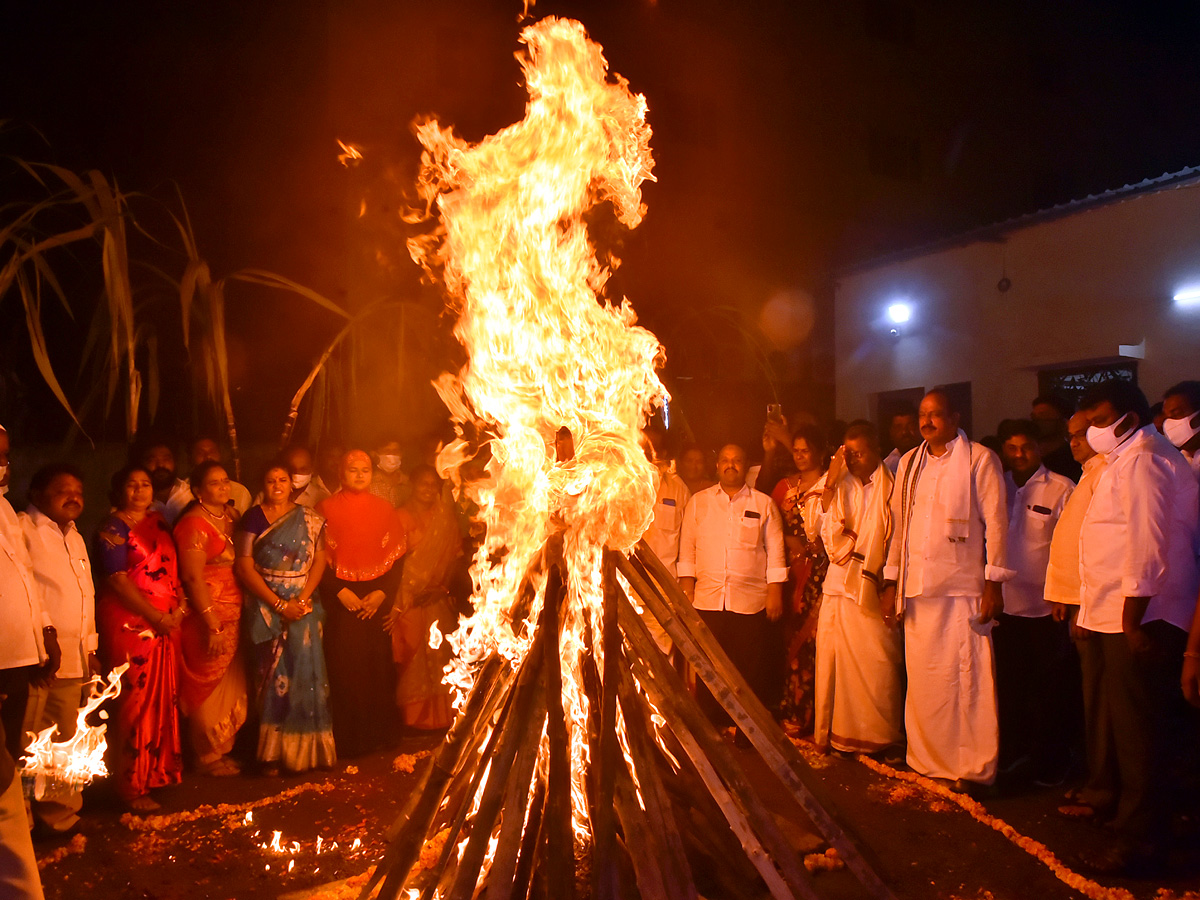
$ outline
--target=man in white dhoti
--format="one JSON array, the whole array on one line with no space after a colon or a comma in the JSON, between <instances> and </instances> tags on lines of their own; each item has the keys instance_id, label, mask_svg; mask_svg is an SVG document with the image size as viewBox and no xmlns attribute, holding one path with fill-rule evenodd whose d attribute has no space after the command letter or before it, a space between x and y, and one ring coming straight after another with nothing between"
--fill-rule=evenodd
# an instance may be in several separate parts
<instances>
[{"instance_id":1,"label":"man in white dhoti","mask_svg":"<svg viewBox=\"0 0 1200 900\"><path fill-rule=\"evenodd\" d=\"M990 634L996 616L1004 610L1000 584L1014 575L1006 566L1007 515L1004 482L999 458L984 446L971 442L958 427L959 416L946 392L936 388L925 395L918 410L923 443L902 457L891 499L895 533L890 545L880 609L903 620L908 684L905 712L909 765L920 774L954 781L961 790L994 783L997 768L998 733L993 649Z\"/></svg>"},{"instance_id":2,"label":"man in white dhoti","mask_svg":"<svg viewBox=\"0 0 1200 900\"><path fill-rule=\"evenodd\" d=\"M889 500L893 483L892 472L882 463L877 431L870 422L851 422L826 474L822 491L810 491L803 521L810 543L820 537L829 558L816 637L815 706L815 742L821 750L874 753L901 742L904 698L902 675L904 660L900 631L884 622L878 603L892 521Z\"/></svg>"}]
</instances>

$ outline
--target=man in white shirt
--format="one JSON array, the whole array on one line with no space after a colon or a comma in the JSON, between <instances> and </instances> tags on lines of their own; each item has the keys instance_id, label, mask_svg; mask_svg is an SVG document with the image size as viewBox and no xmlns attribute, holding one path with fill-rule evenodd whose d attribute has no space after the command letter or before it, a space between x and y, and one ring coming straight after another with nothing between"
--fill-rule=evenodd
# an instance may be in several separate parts
<instances>
[{"instance_id":1,"label":"man in white shirt","mask_svg":"<svg viewBox=\"0 0 1200 900\"><path fill-rule=\"evenodd\" d=\"M901 458L904 454L917 447L921 442L917 411L907 404L904 407L893 411L888 420L888 436L893 446L892 450L883 461L895 476Z\"/></svg>"},{"instance_id":2,"label":"man in white shirt","mask_svg":"<svg viewBox=\"0 0 1200 900\"><path fill-rule=\"evenodd\" d=\"M925 394L918 411L923 443L902 457L890 503L896 530L890 545L881 608L885 616L903 618L908 684L905 712L909 765L919 773L952 781L962 790L994 783L997 768L998 731L991 627L1003 607L1001 584L1013 575L1006 562L1007 514L1002 468L995 453L971 441L958 427L959 415L946 391L936 388Z\"/></svg>"},{"instance_id":3,"label":"man in white shirt","mask_svg":"<svg viewBox=\"0 0 1200 900\"><path fill-rule=\"evenodd\" d=\"M21 729L23 724L30 679L47 680L53 677L60 664L61 656L53 623L43 609L40 590L36 582L20 523L15 512L4 497L0 495L0 713L10 756L19 757L24 747ZM10 445L8 433L0 426L0 487L7 487Z\"/></svg>"},{"instance_id":4,"label":"man in white shirt","mask_svg":"<svg viewBox=\"0 0 1200 900\"><path fill-rule=\"evenodd\" d=\"M23 731L28 735L56 725L55 740L63 741L73 737L86 681L100 673L94 606L94 587L86 546L75 525L83 510L83 476L74 466L59 464L44 467L34 474L30 487L31 505L19 517L45 611L56 627L63 656L57 676L48 682L31 684ZM82 799L77 791L62 799L33 802L35 826L51 834L65 834L76 826Z\"/></svg>"},{"instance_id":5,"label":"man in white shirt","mask_svg":"<svg viewBox=\"0 0 1200 900\"><path fill-rule=\"evenodd\" d=\"M677 575L682 521L691 493L674 470L666 454L665 437L661 431L656 429L648 429L644 432L646 457L655 465L658 473L658 484L652 522L643 536L647 543L673 576ZM657 644L664 653L670 655L673 643L657 621L651 617L645 620Z\"/></svg>"},{"instance_id":6,"label":"man in white shirt","mask_svg":"<svg viewBox=\"0 0 1200 900\"><path fill-rule=\"evenodd\" d=\"M193 468L207 461L223 462L219 443L209 436L202 436L195 439L189 447L189 462ZM171 522L175 522L194 498L189 481L184 481L187 490L173 492L166 505L165 517ZM228 469L231 488L229 504L234 507L239 516L244 515L252 504L251 494L245 486L232 479L234 473L232 469Z\"/></svg>"},{"instance_id":7,"label":"man in white shirt","mask_svg":"<svg viewBox=\"0 0 1200 900\"><path fill-rule=\"evenodd\" d=\"M877 431L870 422L851 422L826 474L821 491L810 491L804 514L805 529L810 543L820 538L830 559L823 588L816 639L815 698L815 742L822 751L832 748L844 752L878 752L903 741L903 650L899 630L884 622L878 603L892 521L889 501L893 483L891 471L881 462Z\"/></svg>"},{"instance_id":8,"label":"man in white shirt","mask_svg":"<svg viewBox=\"0 0 1200 900\"><path fill-rule=\"evenodd\" d=\"M1005 474L1008 516L1008 566L1016 574L1003 585L1004 610L993 633L1001 746L1000 771L1029 776L1038 782L1057 786L1065 777L1069 756L1069 735L1066 729L1067 687L1066 674L1071 651L1066 625L1052 617L1053 608L1045 597L1045 585L1052 535L1075 485L1069 478L1049 471L1043 463L1037 425L1028 420L1004 420L997 431L1007 469Z\"/></svg>"},{"instance_id":9,"label":"man in white shirt","mask_svg":"<svg viewBox=\"0 0 1200 900\"><path fill-rule=\"evenodd\" d=\"M1165 727L1171 697L1178 691L1181 661L1196 602L1199 574L1196 566L1198 483L1181 454L1153 426L1148 402L1138 387L1127 382L1109 382L1093 387L1080 405L1089 420L1088 443L1108 458L1083 521L1080 539L1081 607L1078 618L1084 697L1096 701L1085 708L1090 728L1106 728L1111 749L1100 770L1091 770L1081 798L1102 813L1113 812L1112 827L1119 839L1111 846L1083 861L1091 869L1111 874L1144 872L1157 864L1168 819L1168 799L1162 755L1167 743Z\"/></svg>"},{"instance_id":10,"label":"man in white shirt","mask_svg":"<svg viewBox=\"0 0 1200 900\"><path fill-rule=\"evenodd\" d=\"M130 459L145 468L151 479L154 495L151 507L162 514L169 525L173 525L192 498L192 492L187 481L176 476L176 463L174 451L166 441L153 438L140 445L137 452Z\"/></svg>"},{"instance_id":11,"label":"man in white shirt","mask_svg":"<svg viewBox=\"0 0 1200 900\"><path fill-rule=\"evenodd\" d=\"M745 451L735 445L726 445L717 455L718 484L693 495L683 517L677 570L681 588L756 694L763 699L770 689L767 647L770 623L779 621L783 612L783 585L787 577L781 516L770 497L747 487ZM703 685L697 684L698 698L710 717L721 725L729 719Z\"/></svg>"},{"instance_id":12,"label":"man in white shirt","mask_svg":"<svg viewBox=\"0 0 1200 900\"><path fill-rule=\"evenodd\" d=\"M1164 393L1162 407L1164 416L1163 433L1182 453L1187 460L1193 472L1200 478L1200 381L1184 381L1173 386Z\"/></svg>"}]
</instances>

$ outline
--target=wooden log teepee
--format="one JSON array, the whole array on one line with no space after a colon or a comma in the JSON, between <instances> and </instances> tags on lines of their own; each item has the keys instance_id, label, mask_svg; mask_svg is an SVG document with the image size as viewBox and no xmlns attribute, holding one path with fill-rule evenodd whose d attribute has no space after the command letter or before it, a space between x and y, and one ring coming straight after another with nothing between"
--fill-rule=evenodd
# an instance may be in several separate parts
<instances>
[{"instance_id":1,"label":"wooden log teepee","mask_svg":"<svg viewBox=\"0 0 1200 900\"><path fill-rule=\"evenodd\" d=\"M586 653L577 679L587 697L587 772L572 773L559 647L568 594L562 554L549 554L544 600L527 654L516 666L494 655L483 664L466 703L441 748L429 759L416 789L388 833L387 851L360 897L364 900L378 887L382 900L440 898L498 900L641 897L645 900L697 900L696 871L708 871L716 891L741 899L769 895L776 900L812 900L819 896L811 877L727 743L702 711L646 626L647 617L657 621L765 763L856 877L867 898L890 900L892 895L811 770L716 642L663 565L643 541L629 554L605 550L601 661ZM572 784L584 784L589 827L581 833L572 815ZM433 865L417 866L418 857L435 836L443 845ZM518 620L530 610L528 591L515 602L512 614Z\"/></svg>"}]
</instances>

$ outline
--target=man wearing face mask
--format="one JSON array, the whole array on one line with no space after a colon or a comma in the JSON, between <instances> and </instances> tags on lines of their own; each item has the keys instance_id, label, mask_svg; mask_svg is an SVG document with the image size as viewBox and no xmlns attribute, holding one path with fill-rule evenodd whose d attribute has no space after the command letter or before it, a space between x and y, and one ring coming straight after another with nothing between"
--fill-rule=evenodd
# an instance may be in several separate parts
<instances>
[{"instance_id":1,"label":"man wearing face mask","mask_svg":"<svg viewBox=\"0 0 1200 900\"><path fill-rule=\"evenodd\" d=\"M384 499L394 507L399 508L411 497L411 488L407 474L401 470L402 460L401 450L399 441L388 439L378 444L372 455L374 459L374 467L369 492Z\"/></svg>"},{"instance_id":2,"label":"man wearing face mask","mask_svg":"<svg viewBox=\"0 0 1200 900\"><path fill-rule=\"evenodd\" d=\"M1183 381L1171 387L1165 392L1162 403L1164 417L1163 433L1171 443L1181 451L1195 474L1200 478L1200 381Z\"/></svg>"},{"instance_id":3,"label":"man wearing face mask","mask_svg":"<svg viewBox=\"0 0 1200 900\"><path fill-rule=\"evenodd\" d=\"M1149 873L1160 861L1169 817L1164 751L1168 743L1165 728L1171 697L1179 692L1181 664L1200 579L1196 564L1198 487L1186 461L1152 425L1150 407L1143 393L1132 383L1115 381L1093 386L1080 405L1089 422L1087 441L1106 461L1080 531L1081 608L1077 619L1088 733L1104 728L1112 752L1090 767L1085 795L1099 814L1112 816L1111 826L1117 837L1112 845L1082 860L1091 869L1109 874Z\"/></svg>"},{"instance_id":4,"label":"man wearing face mask","mask_svg":"<svg viewBox=\"0 0 1200 900\"><path fill-rule=\"evenodd\" d=\"M330 496L330 492L322 485L319 479L314 479L313 460L311 453L304 447L299 445L291 445L282 452L281 456L287 466L292 486L290 498L292 503L314 509L318 503ZM260 491L254 500L255 504L261 503L264 495Z\"/></svg>"},{"instance_id":5,"label":"man wearing face mask","mask_svg":"<svg viewBox=\"0 0 1200 900\"><path fill-rule=\"evenodd\" d=\"M163 514L169 524L173 524L192 497L188 482L176 477L176 465L175 456L170 444L163 440L151 440L141 445L137 453L131 456L131 461L143 466L150 476L154 494L152 508Z\"/></svg>"}]
</instances>

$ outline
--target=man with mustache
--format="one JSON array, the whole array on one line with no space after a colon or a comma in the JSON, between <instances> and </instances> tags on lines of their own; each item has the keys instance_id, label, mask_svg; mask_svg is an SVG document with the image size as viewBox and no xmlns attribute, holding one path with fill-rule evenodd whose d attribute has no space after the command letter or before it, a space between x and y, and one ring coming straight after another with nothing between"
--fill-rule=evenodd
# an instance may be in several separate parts
<instances>
[{"instance_id":1,"label":"man with mustache","mask_svg":"<svg viewBox=\"0 0 1200 900\"><path fill-rule=\"evenodd\" d=\"M19 517L44 608L55 626L63 656L57 673L33 678L30 687L23 732L36 734L52 725L57 727L56 740L64 741L75 735L77 714L87 680L101 672L96 654L98 643L94 610L94 587L86 545L75 524L83 512L83 476L75 467L64 464L45 465L33 477L30 489L31 504ZM68 834L77 827L82 799L77 791L67 796L32 803L36 829L48 836Z\"/></svg>"},{"instance_id":2,"label":"man with mustache","mask_svg":"<svg viewBox=\"0 0 1200 900\"><path fill-rule=\"evenodd\" d=\"M1008 525L1005 484L1000 461L994 452L970 440L959 428L959 415L946 391L935 387L923 397L918 412L923 443L902 457L890 501L895 532L889 550L880 605L884 618L903 621L908 682L904 716L908 740L907 763L918 773L954 782L956 789L969 791L995 783L999 747L993 648L990 631L1003 607L1001 584L1015 574L1007 566L1006 542Z\"/></svg>"},{"instance_id":3,"label":"man with mustache","mask_svg":"<svg viewBox=\"0 0 1200 900\"><path fill-rule=\"evenodd\" d=\"M176 462L174 452L167 441L153 439L140 446L140 452L131 456L131 461L143 466L149 475L154 492L154 499L152 507L162 513L168 524L173 525L191 498L191 489L187 481L176 477Z\"/></svg>"},{"instance_id":4,"label":"man with mustache","mask_svg":"<svg viewBox=\"0 0 1200 900\"><path fill-rule=\"evenodd\" d=\"M717 464L719 483L694 495L684 511L677 570L681 588L760 700L770 693L767 645L769 628L783 615L783 585L787 578L781 515L770 497L746 485L746 457L741 447L730 444L720 449ZM697 684L699 702L714 723L728 724L729 718L704 686Z\"/></svg>"}]
</instances>

